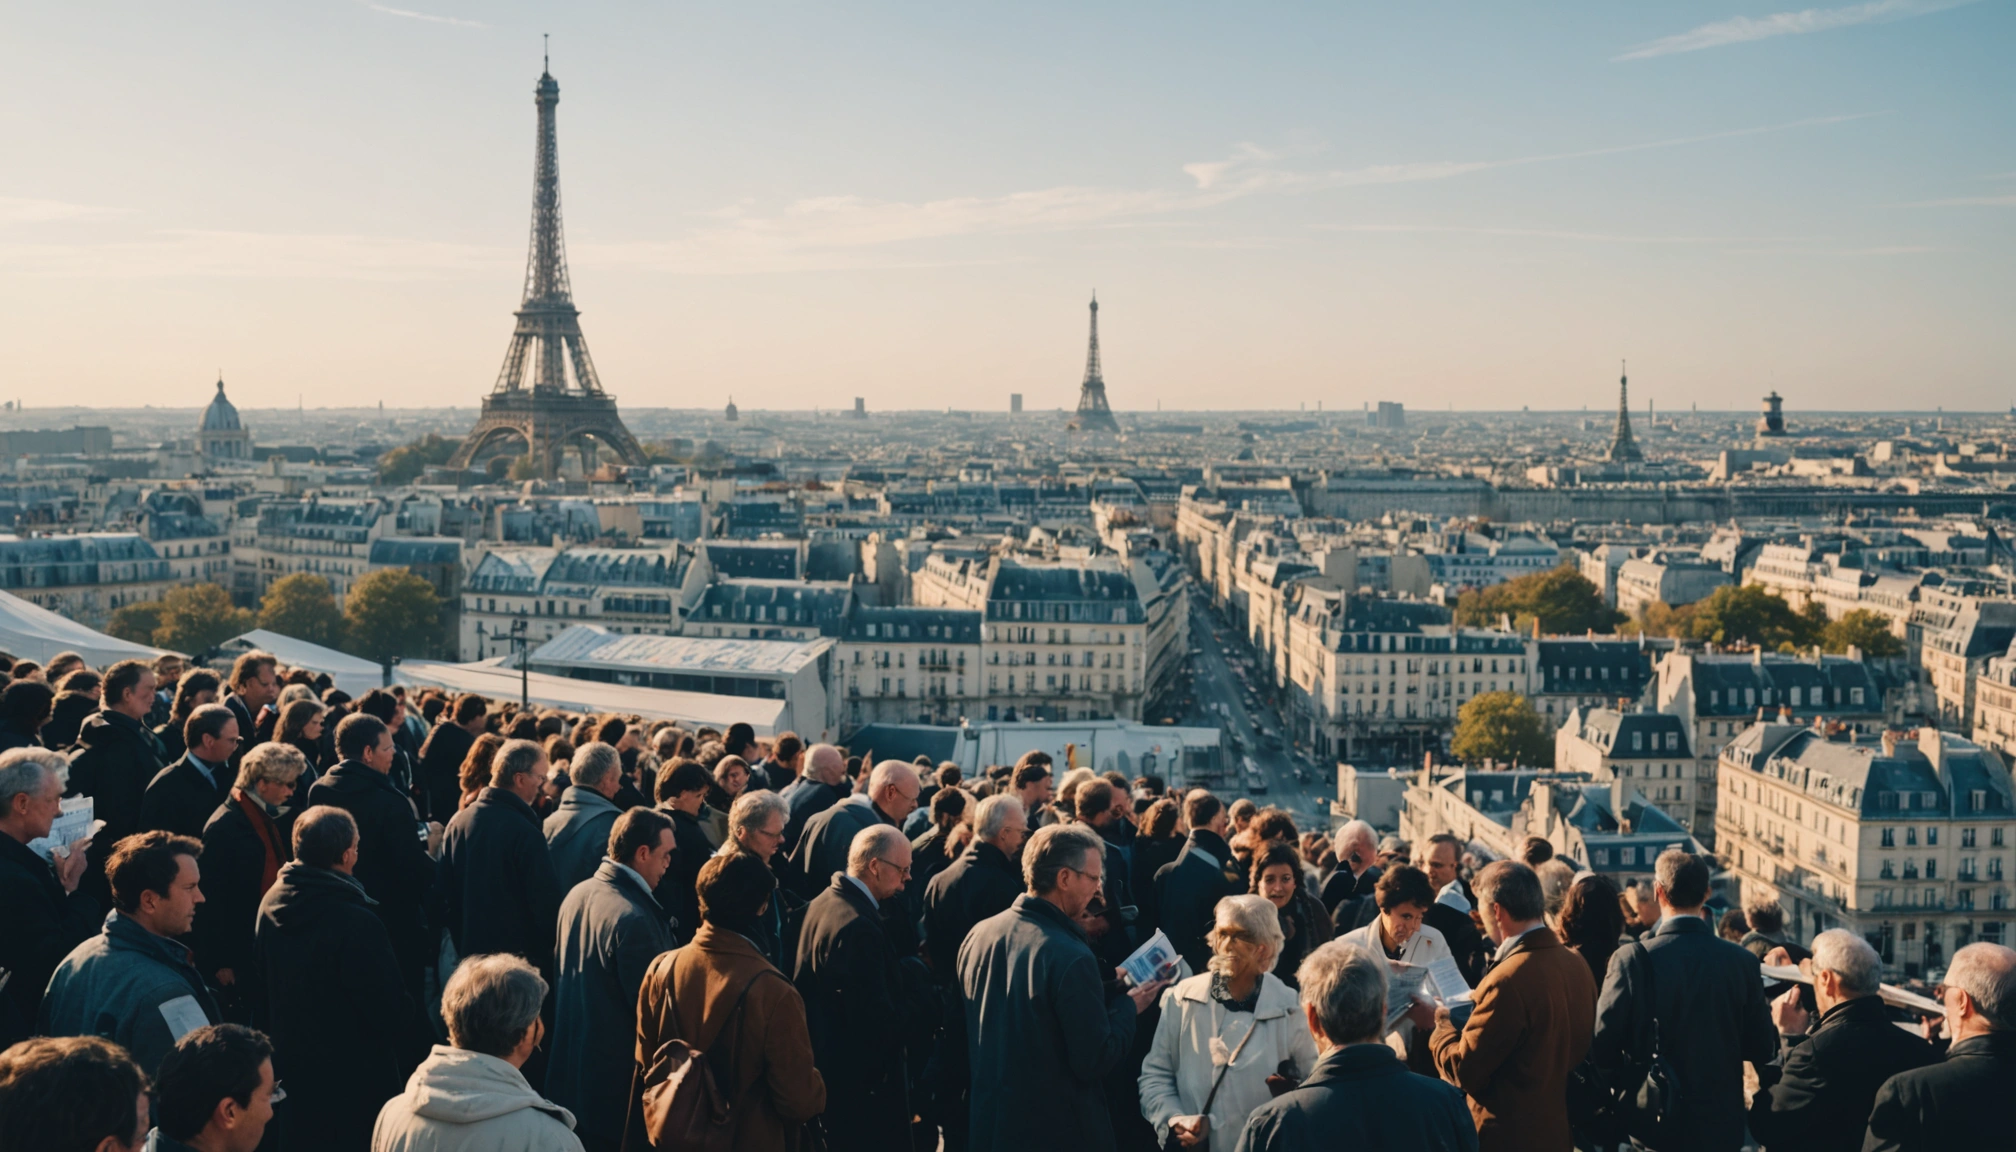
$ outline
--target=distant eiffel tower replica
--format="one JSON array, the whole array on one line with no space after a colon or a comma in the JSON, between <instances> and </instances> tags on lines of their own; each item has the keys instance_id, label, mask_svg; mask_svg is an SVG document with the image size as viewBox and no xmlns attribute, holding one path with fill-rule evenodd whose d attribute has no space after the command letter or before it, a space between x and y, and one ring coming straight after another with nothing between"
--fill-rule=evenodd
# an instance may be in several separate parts
<instances>
[{"instance_id":1,"label":"distant eiffel tower replica","mask_svg":"<svg viewBox=\"0 0 2016 1152\"><path fill-rule=\"evenodd\" d=\"M535 90L538 119L534 206L525 290L513 336L492 393L485 397L476 427L448 463L451 468L467 469L486 448L521 439L543 477L556 478L564 451L571 446L580 451L584 474L595 471L596 443L608 447L627 465L647 463L642 447L619 418L615 398L603 391L586 346L572 299L563 240L557 158L556 111L560 87L548 71L543 71Z\"/></svg>"},{"instance_id":2,"label":"distant eiffel tower replica","mask_svg":"<svg viewBox=\"0 0 2016 1152\"><path fill-rule=\"evenodd\" d=\"M1609 462L1629 464L1644 462L1644 457L1634 438L1630 423L1628 404L1628 375L1624 375L1620 365L1620 398L1617 422L1612 442L1606 457Z\"/></svg>"},{"instance_id":3,"label":"distant eiffel tower replica","mask_svg":"<svg viewBox=\"0 0 2016 1152\"><path fill-rule=\"evenodd\" d=\"M1070 425L1073 430L1119 432L1120 428L1109 406L1101 370L1097 322L1098 306L1095 293L1090 304L1090 334L1087 365L1076 416Z\"/></svg>"}]
</instances>

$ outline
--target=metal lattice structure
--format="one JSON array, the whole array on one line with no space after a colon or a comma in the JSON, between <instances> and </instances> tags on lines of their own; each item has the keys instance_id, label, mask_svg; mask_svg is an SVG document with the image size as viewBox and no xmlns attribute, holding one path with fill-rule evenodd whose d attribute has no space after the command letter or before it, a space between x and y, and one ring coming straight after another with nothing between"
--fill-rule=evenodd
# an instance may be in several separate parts
<instances>
[{"instance_id":1,"label":"metal lattice structure","mask_svg":"<svg viewBox=\"0 0 2016 1152\"><path fill-rule=\"evenodd\" d=\"M1120 431L1108 402L1101 369L1097 320L1099 308L1095 293L1090 304L1090 334L1086 370L1073 427L1080 430Z\"/></svg>"},{"instance_id":2,"label":"metal lattice structure","mask_svg":"<svg viewBox=\"0 0 2016 1152\"><path fill-rule=\"evenodd\" d=\"M1631 429L1628 406L1628 375L1622 373L1620 368L1620 398L1617 422L1612 443L1606 456L1609 461L1619 463L1641 463L1644 459L1642 452L1636 443Z\"/></svg>"},{"instance_id":3,"label":"metal lattice structure","mask_svg":"<svg viewBox=\"0 0 2016 1152\"><path fill-rule=\"evenodd\" d=\"M544 70L534 91L538 116L533 213L524 295L504 362L474 430L450 461L450 467L467 468L484 449L515 438L522 439L545 478L555 477L563 451L571 445L580 451L585 472L593 470L596 443L609 447L625 464L644 465L643 449L620 420L614 397L603 391L579 325L579 310L573 305L564 244L558 171L556 114L560 85Z\"/></svg>"}]
</instances>

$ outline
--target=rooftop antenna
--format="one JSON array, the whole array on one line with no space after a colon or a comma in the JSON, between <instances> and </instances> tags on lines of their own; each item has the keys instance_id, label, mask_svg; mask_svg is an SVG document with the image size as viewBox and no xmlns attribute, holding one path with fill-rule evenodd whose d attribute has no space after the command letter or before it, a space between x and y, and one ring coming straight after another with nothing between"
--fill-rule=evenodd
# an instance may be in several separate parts
<instances>
[{"instance_id":1,"label":"rooftop antenna","mask_svg":"<svg viewBox=\"0 0 2016 1152\"><path fill-rule=\"evenodd\" d=\"M542 71L550 72L550 35L542 33Z\"/></svg>"}]
</instances>

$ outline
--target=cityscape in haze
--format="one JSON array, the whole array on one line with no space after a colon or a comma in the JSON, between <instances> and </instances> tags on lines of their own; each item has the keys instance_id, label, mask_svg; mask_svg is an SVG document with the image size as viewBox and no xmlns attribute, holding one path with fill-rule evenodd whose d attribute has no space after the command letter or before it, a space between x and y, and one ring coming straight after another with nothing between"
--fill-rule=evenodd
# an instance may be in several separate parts
<instances>
[{"instance_id":1,"label":"cityscape in haze","mask_svg":"<svg viewBox=\"0 0 2016 1152\"><path fill-rule=\"evenodd\" d=\"M0 884L114 931L176 904L120 870L155 832L238 836L200 862L245 939L196 914L144 942L177 965L165 1050L225 1018L263 1026L348 988L274 895L320 867L387 955L377 1003L274 1029L296 1110L282 1152L314 1147L310 1123L425 1126L391 1092L429 1046L354 1061L395 1075L332 1105L302 1072L351 1021L413 1017L440 1062L477 979L520 980L504 1054L516 1112L582 1119L583 1142L470 1138L457 1145L624 1149L676 1104L622 1095L683 1059L645 1016L674 975L596 974L612 1007L584 1026L584 887L621 888L656 957L698 938L796 978L761 1011L812 1013L803 1086L864 1066L896 1101L893 1141L826 1096L834 1148L980 1147L983 1085L948 1082L941 1008L979 1030L986 926L932 877L982 873L1020 910L1075 885L1040 932L1129 975L1072 1003L1134 997L1144 1034L1085 1042L1121 1071L1033 1095L1116 1123L1116 1142L1059 1132L1057 1148L1229 1148L1210 1104L1245 1043L1169 1079L1212 1095L1157 1105L1146 1032L1192 1008L1303 1034L1282 951L1301 948L1302 1002L1321 1048L1440 1074L1456 1127L1491 1116L1447 1056L1491 988L1563 937L1615 1028L1620 944L1702 915L1730 942L1682 1014L1740 1002L1758 1049L1810 1056L1856 987L1892 1044L2016 1023L2016 264L2016 5L2004 0L1882 0L1776 12L1738 0L1652 5L635 5L425 0L153 5L123 1L10 12L8 148L0 196L0 744L0 784ZM107 1025L51 912L30 961L0 954L0 1042ZM1316 960L1334 930L1375 973L1370 1043L1320 1030ZM928 989L920 1025L857 1021L818 965L868 935L858 968ZM1768 1152L1774 1064L1732 1130ZM831 1020L894 1051L836 1059ZM1583 1037L1504 1058L1518 1068L1588 1048ZM1264 1074L1238 1093L1256 1117L1281 1087ZM1204 981L1156 1001L1176 956ZM468 928L507 904L515 936ZM479 819L508 825L474 858Z\"/></svg>"}]
</instances>

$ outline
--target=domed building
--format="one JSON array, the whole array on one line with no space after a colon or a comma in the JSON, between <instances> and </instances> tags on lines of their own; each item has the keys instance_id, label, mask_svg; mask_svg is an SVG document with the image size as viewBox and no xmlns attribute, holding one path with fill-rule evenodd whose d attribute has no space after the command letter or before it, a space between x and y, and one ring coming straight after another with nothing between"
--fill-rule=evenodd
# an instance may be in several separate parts
<instances>
[{"instance_id":1,"label":"domed building","mask_svg":"<svg viewBox=\"0 0 2016 1152\"><path fill-rule=\"evenodd\" d=\"M250 461L252 453L251 433L241 425L238 411L225 395L225 386L220 377L216 386L216 394L205 411L197 438L199 455L214 460Z\"/></svg>"}]
</instances>

